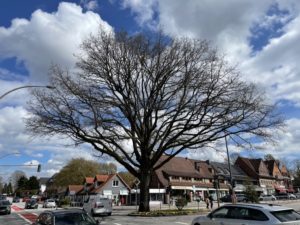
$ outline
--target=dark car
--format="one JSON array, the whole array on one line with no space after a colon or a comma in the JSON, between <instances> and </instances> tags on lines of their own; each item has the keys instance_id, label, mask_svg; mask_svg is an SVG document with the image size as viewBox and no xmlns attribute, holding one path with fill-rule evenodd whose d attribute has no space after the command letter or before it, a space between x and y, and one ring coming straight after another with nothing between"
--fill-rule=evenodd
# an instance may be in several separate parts
<instances>
[{"instance_id":1,"label":"dark car","mask_svg":"<svg viewBox=\"0 0 300 225\"><path fill-rule=\"evenodd\" d=\"M25 204L25 209L37 209L38 207L38 203L36 199L29 199L31 200L27 200Z\"/></svg>"},{"instance_id":2,"label":"dark car","mask_svg":"<svg viewBox=\"0 0 300 225\"><path fill-rule=\"evenodd\" d=\"M18 197L14 197L12 201L12 202L16 203L20 202L20 198Z\"/></svg>"},{"instance_id":3,"label":"dark car","mask_svg":"<svg viewBox=\"0 0 300 225\"><path fill-rule=\"evenodd\" d=\"M80 209L63 209L64 210L43 211L38 217L33 225L42 225L46 224L49 225L76 225L80 224L89 225L97 225L101 223L97 220L96 220L87 214L84 210Z\"/></svg>"},{"instance_id":4,"label":"dark car","mask_svg":"<svg viewBox=\"0 0 300 225\"><path fill-rule=\"evenodd\" d=\"M222 197L219 199L223 202L232 202L232 200L231 195L226 195Z\"/></svg>"},{"instance_id":5,"label":"dark car","mask_svg":"<svg viewBox=\"0 0 300 225\"><path fill-rule=\"evenodd\" d=\"M11 205L9 201L7 200L1 200L0 203L0 213L3 214L10 214L11 212Z\"/></svg>"}]
</instances>

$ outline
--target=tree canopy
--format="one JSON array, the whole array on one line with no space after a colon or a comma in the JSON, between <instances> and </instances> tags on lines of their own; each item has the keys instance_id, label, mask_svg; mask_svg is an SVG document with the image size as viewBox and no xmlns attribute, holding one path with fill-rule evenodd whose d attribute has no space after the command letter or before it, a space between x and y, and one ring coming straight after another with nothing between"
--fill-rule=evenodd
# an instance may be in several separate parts
<instances>
[{"instance_id":1,"label":"tree canopy","mask_svg":"<svg viewBox=\"0 0 300 225\"><path fill-rule=\"evenodd\" d=\"M125 33L110 34L100 33L87 39L82 45L83 54L78 59L76 73L64 70L58 66L53 66L50 71L52 90L34 90L33 99L29 104L29 110L33 115L27 119L27 127L35 135L64 135L70 137L77 144L88 143L96 150L113 158L122 165L133 175L140 180L141 201L139 211L149 211L149 188L150 178L154 171L182 151L191 149L200 150L214 142L227 136L233 142L239 145L252 143L255 137L255 142L271 140L275 130L282 126L283 120L273 104L267 101L263 92L253 84L242 80L237 69L230 66L207 41L184 38L180 39L172 39L157 35L156 37L139 34L131 36ZM170 156L160 161L162 155Z\"/></svg>"},{"instance_id":2,"label":"tree canopy","mask_svg":"<svg viewBox=\"0 0 300 225\"><path fill-rule=\"evenodd\" d=\"M69 161L67 165L62 168L56 175L54 181L54 185L58 187L66 186L70 185L83 184L85 177L93 177L96 175L101 173L108 174L116 173L116 167L117 166L112 163L101 163L94 161L90 160L86 160L82 158L77 158Z\"/></svg>"}]
</instances>

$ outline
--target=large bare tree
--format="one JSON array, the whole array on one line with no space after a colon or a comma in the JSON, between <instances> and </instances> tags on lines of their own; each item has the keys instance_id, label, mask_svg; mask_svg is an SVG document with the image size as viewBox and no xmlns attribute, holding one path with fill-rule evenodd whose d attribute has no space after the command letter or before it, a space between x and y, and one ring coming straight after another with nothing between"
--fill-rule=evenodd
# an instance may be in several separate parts
<instances>
[{"instance_id":1,"label":"large bare tree","mask_svg":"<svg viewBox=\"0 0 300 225\"><path fill-rule=\"evenodd\" d=\"M249 144L253 141L270 140L275 129L279 128L283 123L273 104L267 101L264 94L253 84L247 83L241 80L238 71L227 64L223 57L205 41L184 38L172 40L161 36L151 37L142 34L130 36L125 33L111 34L98 33L99 35L91 37L82 44L83 54L78 57L77 70L71 73L55 65L51 70L52 79L51 84L56 88L51 90L37 90L33 92L33 99L29 108L33 115L27 121L28 128L36 135L66 135L73 139L75 144L88 143L96 150L113 158L121 164L132 174L140 180L140 200L139 211L149 211L149 185L152 173L176 155L185 150L193 149L198 150L217 140L228 136L238 144ZM164 153L168 157L163 161L158 161Z\"/></svg>"}]
</instances>

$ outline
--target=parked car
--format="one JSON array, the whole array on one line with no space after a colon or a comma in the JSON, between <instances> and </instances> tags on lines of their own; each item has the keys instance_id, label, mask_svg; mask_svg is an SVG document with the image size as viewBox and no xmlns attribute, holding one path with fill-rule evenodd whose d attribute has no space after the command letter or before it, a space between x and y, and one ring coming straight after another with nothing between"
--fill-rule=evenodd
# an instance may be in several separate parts
<instances>
[{"instance_id":1,"label":"parked car","mask_svg":"<svg viewBox=\"0 0 300 225\"><path fill-rule=\"evenodd\" d=\"M277 195L276 194L276 198L279 200L287 199L292 200L298 199L297 198L294 194L286 193L281 193Z\"/></svg>"},{"instance_id":2,"label":"parked car","mask_svg":"<svg viewBox=\"0 0 300 225\"><path fill-rule=\"evenodd\" d=\"M49 199L45 200L43 204L43 208L55 208L56 207L56 203L54 199Z\"/></svg>"},{"instance_id":3,"label":"parked car","mask_svg":"<svg viewBox=\"0 0 300 225\"><path fill-rule=\"evenodd\" d=\"M107 196L97 195L90 195L86 200L83 205L83 209L88 213L93 216L98 215L106 215L110 216L112 213L112 200L106 197Z\"/></svg>"},{"instance_id":4,"label":"parked car","mask_svg":"<svg viewBox=\"0 0 300 225\"><path fill-rule=\"evenodd\" d=\"M17 203L20 202L20 198L18 197L14 197L12 201L13 203Z\"/></svg>"},{"instance_id":5,"label":"parked car","mask_svg":"<svg viewBox=\"0 0 300 225\"><path fill-rule=\"evenodd\" d=\"M22 202L26 202L31 199L28 197L23 197Z\"/></svg>"},{"instance_id":6,"label":"parked car","mask_svg":"<svg viewBox=\"0 0 300 225\"><path fill-rule=\"evenodd\" d=\"M3 214L10 214L11 212L11 203L7 200L0 200L0 213Z\"/></svg>"},{"instance_id":7,"label":"parked car","mask_svg":"<svg viewBox=\"0 0 300 225\"><path fill-rule=\"evenodd\" d=\"M236 198L237 202L248 202L248 199L245 194L236 194Z\"/></svg>"},{"instance_id":8,"label":"parked car","mask_svg":"<svg viewBox=\"0 0 300 225\"><path fill-rule=\"evenodd\" d=\"M52 225L76 225L80 224L89 225L97 225L101 223L97 220L96 220L90 216L84 211L80 209L65 209L63 210L45 211L41 213L33 224L34 225L45 225L43 224Z\"/></svg>"},{"instance_id":9,"label":"parked car","mask_svg":"<svg viewBox=\"0 0 300 225\"><path fill-rule=\"evenodd\" d=\"M221 203L222 202L232 202L232 200L231 195L226 195L220 198Z\"/></svg>"},{"instance_id":10,"label":"parked car","mask_svg":"<svg viewBox=\"0 0 300 225\"><path fill-rule=\"evenodd\" d=\"M38 201L37 203L36 199L30 199L26 201L25 205L25 209L37 209L38 207Z\"/></svg>"},{"instance_id":11,"label":"parked car","mask_svg":"<svg viewBox=\"0 0 300 225\"><path fill-rule=\"evenodd\" d=\"M259 198L260 201L274 201L278 199L273 195L261 195Z\"/></svg>"},{"instance_id":12,"label":"parked car","mask_svg":"<svg viewBox=\"0 0 300 225\"><path fill-rule=\"evenodd\" d=\"M281 224L300 225L300 214L295 211L291 208L276 205L258 204L227 204L218 208L206 216L201 216L197 217L192 221L192 225L217 225L221 224L232 225L240 224L255 225L277 225Z\"/></svg>"},{"instance_id":13,"label":"parked car","mask_svg":"<svg viewBox=\"0 0 300 225\"><path fill-rule=\"evenodd\" d=\"M297 198L298 200L300 197L300 192L294 194Z\"/></svg>"}]
</instances>

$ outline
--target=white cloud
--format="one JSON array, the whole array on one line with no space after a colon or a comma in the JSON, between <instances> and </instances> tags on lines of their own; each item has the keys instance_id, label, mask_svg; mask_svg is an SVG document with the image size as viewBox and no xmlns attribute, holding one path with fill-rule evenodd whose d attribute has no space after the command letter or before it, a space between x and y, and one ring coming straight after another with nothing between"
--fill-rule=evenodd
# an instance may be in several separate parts
<instances>
[{"instance_id":1,"label":"white cloud","mask_svg":"<svg viewBox=\"0 0 300 225\"><path fill-rule=\"evenodd\" d=\"M94 10L98 8L98 4L97 0L80 0L81 6L82 4L85 9L93 11Z\"/></svg>"},{"instance_id":2,"label":"white cloud","mask_svg":"<svg viewBox=\"0 0 300 225\"><path fill-rule=\"evenodd\" d=\"M32 13L30 20L17 18L13 20L11 26L7 28L0 26L0 59L5 58L16 57L18 61L23 62L30 74L31 78L30 82L39 81L43 81L47 80L47 72L51 63L56 63L68 68L73 68L75 61L74 54L79 53L79 47L83 40L91 34L95 34L99 28L108 31L112 31L112 27L102 20L99 15L90 11L83 13L81 7L75 4L63 2L59 4L57 12L50 13L38 10Z\"/></svg>"},{"instance_id":3,"label":"white cloud","mask_svg":"<svg viewBox=\"0 0 300 225\"><path fill-rule=\"evenodd\" d=\"M122 7L125 8L130 8L133 13L136 14L135 21L140 25L147 25L153 28L153 27L156 23L156 21L153 21L155 13L155 10L157 6L157 1L155 0L123 0L122 3Z\"/></svg>"}]
</instances>

